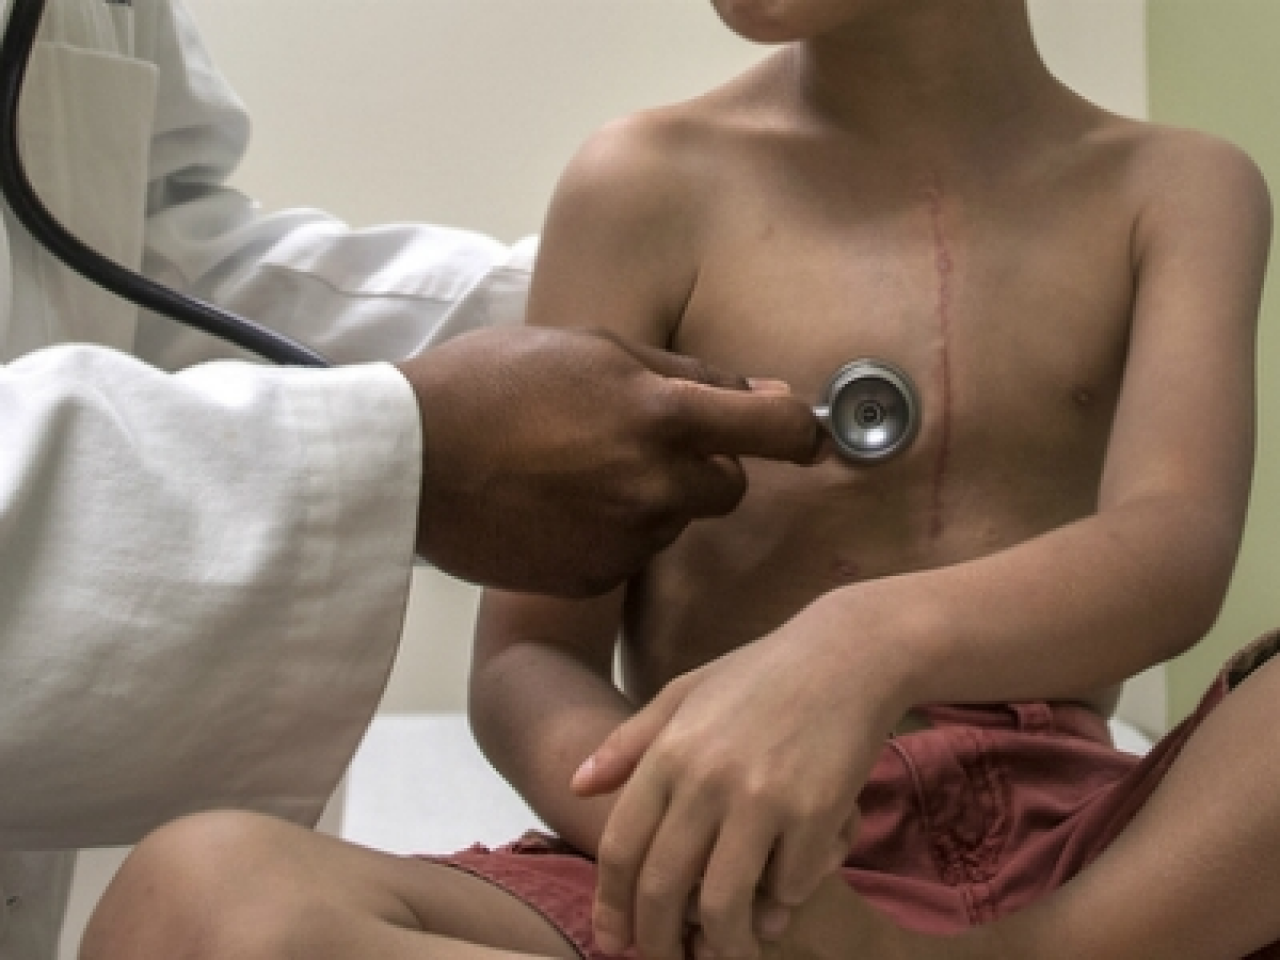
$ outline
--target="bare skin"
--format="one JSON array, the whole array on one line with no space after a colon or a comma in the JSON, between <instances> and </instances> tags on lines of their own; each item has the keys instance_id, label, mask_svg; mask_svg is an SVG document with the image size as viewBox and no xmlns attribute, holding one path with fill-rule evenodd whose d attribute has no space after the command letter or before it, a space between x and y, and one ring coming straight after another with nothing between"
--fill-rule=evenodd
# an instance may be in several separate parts
<instances>
[{"instance_id":1,"label":"bare skin","mask_svg":"<svg viewBox=\"0 0 1280 960\"><path fill-rule=\"evenodd\" d=\"M1238 544L1251 470L1253 338L1269 224L1266 192L1249 160L1211 138L1119 119L1083 101L1050 77L1036 56L1022 3L813 3L782 4L768 30L749 17L764 4L724 5L725 20L752 38L803 37L742 77L698 100L632 118L604 131L574 160L552 209L530 309L536 323L574 315L573 304L601 307L612 330L757 376L782 379L812 400L838 365L857 356L883 356L907 370L924 392L924 426L912 450L886 466L858 470L834 458L812 472L752 463L750 493L734 515L690 529L622 593L580 606L491 592L483 605L472 698L476 728L491 757L558 832L602 862L596 931L609 943L667 957L680 940L683 899L699 888L703 929L725 956L747 955L756 878L782 903L803 903L854 827L857 792L885 737L916 703L1075 699L1108 713L1120 681L1194 644L1216 616ZM681 674L728 654L660 711L650 748L621 795L585 805L563 785L596 740ZM577 782L580 794L611 790L610 744ZM609 686L610 653L621 629L627 698Z\"/></svg>"},{"instance_id":2,"label":"bare skin","mask_svg":"<svg viewBox=\"0 0 1280 960\"><path fill-rule=\"evenodd\" d=\"M817 451L817 428L810 410L793 397L748 390L745 381L688 358L593 333L523 329L475 331L399 365L420 401L424 431L424 465L418 543L420 554L451 574L480 583L565 596L595 595L616 587L695 519L731 511L746 490L739 456L780 456L794 463L809 462Z\"/></svg>"},{"instance_id":3,"label":"bare skin","mask_svg":"<svg viewBox=\"0 0 1280 960\"><path fill-rule=\"evenodd\" d=\"M548 218L530 305L530 322L554 327L581 316L633 342L667 347L753 378L784 381L810 402L841 363L866 355L893 360L921 386L925 421L912 449L870 470L832 458L812 469L746 460L750 489L736 513L695 524L619 591L581 602L489 591L481 606L471 692L472 724L489 757L555 831L601 863L595 922L601 942L651 958L679 957L689 903L699 922L698 952L725 958L877 957L881 960L1106 957L1232 958L1280 937L1280 914L1257 906L1256 882L1280 891L1280 815L1258 798L1280 796L1280 766L1251 732L1280 678L1266 667L1207 726L1115 850L1024 916L948 940L900 931L830 876L857 832L857 795L886 738L919 704L1071 699L1108 714L1123 680L1195 643L1216 617L1238 548L1252 468L1254 335L1270 225L1267 190L1247 157L1209 137L1119 119L1082 100L1050 76L1036 53L1022 0L715 0L731 29L781 48L753 70L698 99L617 122L591 140L567 170ZM377 882L409 900L429 943L380 956L493 957L477 944L571 957L530 909L502 895L487 900L480 934L430 920L472 880L418 865ZM137 893L166 869L143 864L110 897L83 956L174 957L161 935ZM1217 798L1201 830L1183 832L1178 812L1229 776L1263 786ZM275 848L292 881L275 885L307 902L311 842L298 837ZM1160 900L1144 899L1153 870L1183 878ZM1233 928L1215 940L1215 911L1232 911ZM1238 827L1228 863L1205 872ZM620 642L624 689L612 682ZM209 951L192 957L285 955Z\"/></svg>"}]
</instances>

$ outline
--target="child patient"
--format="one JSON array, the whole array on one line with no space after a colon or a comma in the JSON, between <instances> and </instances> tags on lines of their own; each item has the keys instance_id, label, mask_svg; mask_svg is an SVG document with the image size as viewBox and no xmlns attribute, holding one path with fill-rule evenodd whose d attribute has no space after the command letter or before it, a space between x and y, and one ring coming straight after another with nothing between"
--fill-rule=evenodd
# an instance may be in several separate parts
<instances>
[{"instance_id":1,"label":"child patient","mask_svg":"<svg viewBox=\"0 0 1280 960\"><path fill-rule=\"evenodd\" d=\"M1280 939L1280 746L1271 735L1280 674L1256 646L1215 684L1198 713L1142 761L1112 749L1106 723L1123 680L1194 645L1215 620L1235 561L1252 474L1255 328L1271 222L1266 187L1246 156L1211 137L1117 118L1064 88L1038 58L1023 0L713 0L731 30L777 49L755 68L699 98L618 121L592 138L568 168L549 213L531 297L530 323L601 327L818 400L827 377L853 358L882 358L907 372L920 391L922 428L909 450L875 467L829 457L813 468L751 462L749 495L732 516L696 524L620 592L584 602L487 592L480 611L471 690L472 725L487 755L557 835L440 859L396 859L247 815L212 815L175 824L139 847L91 925L83 957L486 958L520 956L935 958L1241 958Z\"/></svg>"}]
</instances>

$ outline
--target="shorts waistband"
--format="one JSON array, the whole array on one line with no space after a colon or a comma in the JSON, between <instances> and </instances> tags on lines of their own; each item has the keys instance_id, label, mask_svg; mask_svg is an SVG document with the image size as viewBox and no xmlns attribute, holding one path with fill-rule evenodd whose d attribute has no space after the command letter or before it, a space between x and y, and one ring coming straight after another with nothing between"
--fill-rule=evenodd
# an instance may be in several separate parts
<instances>
[{"instance_id":1,"label":"shorts waistband","mask_svg":"<svg viewBox=\"0 0 1280 960\"><path fill-rule=\"evenodd\" d=\"M913 710L923 720L925 729L962 725L1037 733L1054 733L1070 735L1101 743L1111 743L1111 737L1107 719L1093 709L1079 703L1034 701L1002 704L948 705L926 705Z\"/></svg>"}]
</instances>

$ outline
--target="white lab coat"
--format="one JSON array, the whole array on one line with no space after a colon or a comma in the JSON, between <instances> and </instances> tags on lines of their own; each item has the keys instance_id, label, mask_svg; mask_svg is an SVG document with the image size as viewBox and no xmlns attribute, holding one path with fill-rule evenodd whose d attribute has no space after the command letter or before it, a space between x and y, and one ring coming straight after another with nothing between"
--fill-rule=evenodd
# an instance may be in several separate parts
<instances>
[{"instance_id":1,"label":"white lab coat","mask_svg":"<svg viewBox=\"0 0 1280 960\"><path fill-rule=\"evenodd\" d=\"M376 705L395 651L410 574L420 442L416 404L404 379L389 365L368 362L324 374L221 361L169 375L116 351L130 351L171 371L229 350L136 310L69 274L37 248L6 208L0 236L0 926L0 960L53 958L72 863L66 849L133 842L150 828L185 812L221 805L252 807L303 822L315 821ZM222 183L246 148L245 112L211 65L181 0L52 0L23 101L23 147L34 181L54 211L94 246L157 277L293 333L337 360L350 363L408 355L463 329L520 319L532 244L511 248L472 233L405 225L356 233L313 210L267 215Z\"/></svg>"}]
</instances>

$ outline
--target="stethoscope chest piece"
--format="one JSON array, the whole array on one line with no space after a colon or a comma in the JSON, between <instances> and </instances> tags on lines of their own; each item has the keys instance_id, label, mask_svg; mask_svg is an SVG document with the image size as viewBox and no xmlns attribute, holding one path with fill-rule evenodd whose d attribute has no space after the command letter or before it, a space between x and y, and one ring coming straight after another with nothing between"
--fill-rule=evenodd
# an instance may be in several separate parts
<instances>
[{"instance_id":1,"label":"stethoscope chest piece","mask_svg":"<svg viewBox=\"0 0 1280 960\"><path fill-rule=\"evenodd\" d=\"M903 371L889 363L871 359L859 359L845 365L833 376L815 413L829 433L843 458L853 462L870 464L887 460L908 448L919 430L919 401L914 385Z\"/></svg>"}]
</instances>

